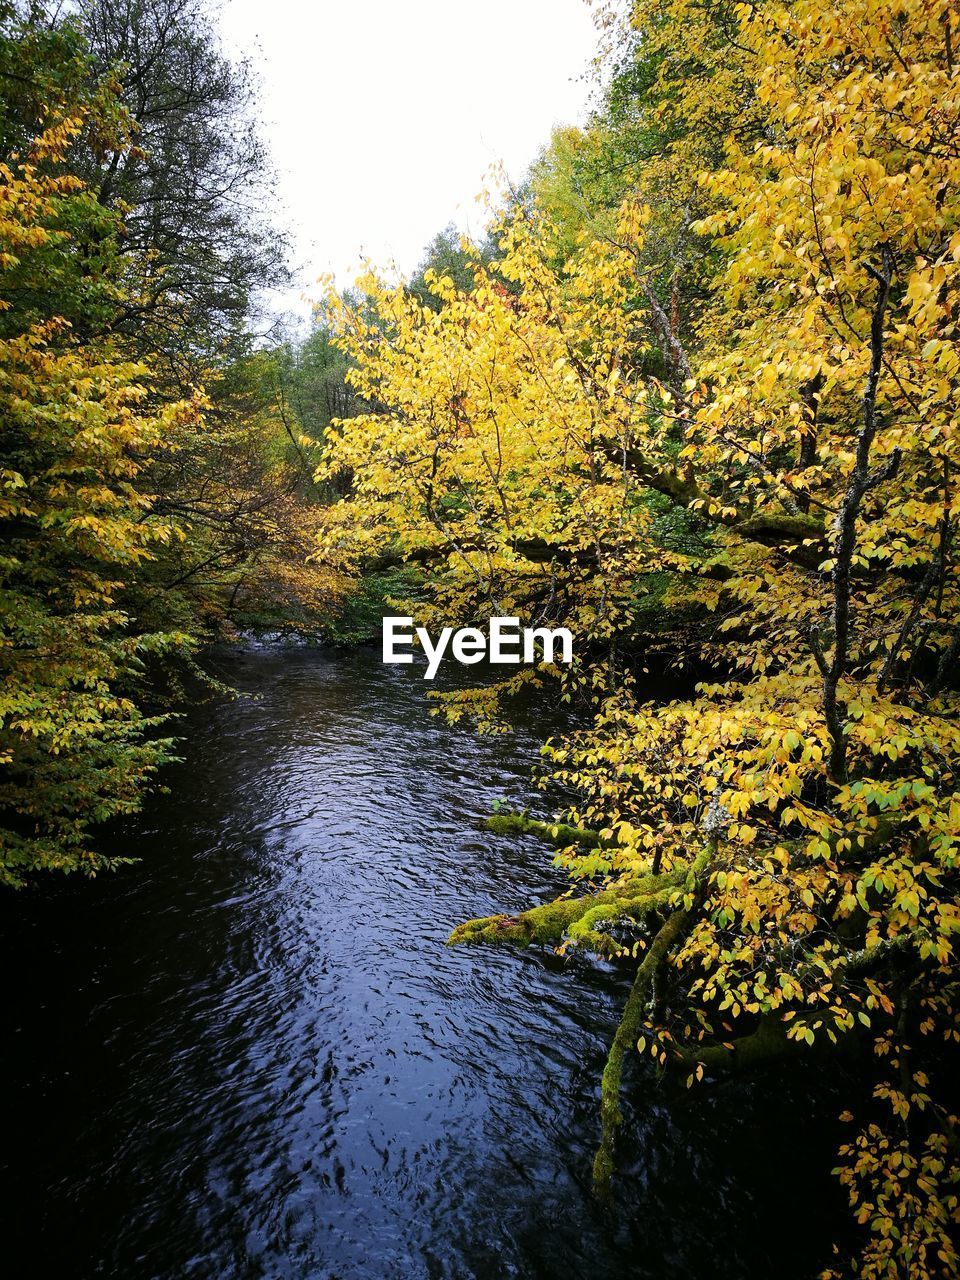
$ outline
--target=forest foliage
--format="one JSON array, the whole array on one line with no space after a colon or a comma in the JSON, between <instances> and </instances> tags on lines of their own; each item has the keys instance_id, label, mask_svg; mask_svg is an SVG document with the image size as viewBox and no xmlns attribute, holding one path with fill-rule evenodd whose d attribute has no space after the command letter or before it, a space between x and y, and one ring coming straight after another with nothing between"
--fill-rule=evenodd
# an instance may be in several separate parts
<instances>
[{"instance_id":1,"label":"forest foliage","mask_svg":"<svg viewBox=\"0 0 960 1280\"><path fill-rule=\"evenodd\" d=\"M495 729L509 723L509 695L527 683L560 680L563 697L589 708L590 725L544 746L551 777L577 798L554 826L515 817L514 830L546 832L578 888L555 903L459 924L450 940L593 951L633 970L633 986L604 1072L597 1187L612 1180L624 1068L637 1053L689 1085L768 1062L861 1050L838 1170L861 1236L828 1270L870 1277L956 1275L958 1218L957 975L960 724L958 720L958 285L960 281L960 20L944 0L800 0L790 4L639 0L624 27L608 12L614 79L587 129L559 131L523 189L507 199L493 231L496 253L465 245L473 280L439 269L422 276L432 298L372 271L360 282L364 306L331 295L326 304L366 410L330 427L319 477L351 476L348 494L325 513L320 554L346 570L390 553L424 567L431 598L419 615L460 625L497 613L570 626L579 642L572 671L519 671L499 684L440 700L449 715ZM696 636L694 695L658 706L641 674L652 646L687 655Z\"/></svg>"},{"instance_id":2,"label":"forest foliage","mask_svg":"<svg viewBox=\"0 0 960 1280\"><path fill-rule=\"evenodd\" d=\"M283 240L260 216L270 172L250 126L255 106L249 76L220 55L203 8L193 0L86 0L72 11L7 3L0 7L0 473L0 668L0 879L14 886L41 869L94 871L112 863L90 834L103 820L135 812L157 768L174 750L168 716L184 683L205 679L196 659L202 646L251 625L282 630L314 625L343 588L333 571L308 562L316 528L316 494L299 418L289 412L281 378L291 354L253 343L256 291L283 282Z\"/></svg>"},{"instance_id":3,"label":"forest foliage","mask_svg":"<svg viewBox=\"0 0 960 1280\"><path fill-rule=\"evenodd\" d=\"M691 1087L784 1060L855 1061L838 1170L854 1225L825 1274L883 1278L956 1275L960 1167L957 1102L960 781L957 438L960 379L960 18L948 0L644 0L600 9L603 90L585 127L558 129L520 188L493 194L482 244L444 229L409 282L369 269L352 292L329 290L305 341L256 340L258 291L285 281L283 237L262 218L270 182L249 71L224 59L197 0L83 0L71 10L8 2L0 6L0 666L0 878L17 887L39 870L94 871L114 863L92 836L99 823L133 812L175 746L170 716L210 642L253 628L362 639L384 609L402 605L424 625L482 623L493 614L570 627L578 643L571 668L521 668L496 683L440 696L437 711L490 732L509 729L513 693L538 689L578 707L580 728L544 744L544 783L572 798L553 818L497 813L491 828L545 838L573 883L559 900L457 925L452 943L537 944L604 958L628 974L632 985L604 1072L595 1184L603 1193L615 1176L621 1088L642 1067ZM655 702L647 673L653 663L687 672L688 696Z\"/></svg>"}]
</instances>

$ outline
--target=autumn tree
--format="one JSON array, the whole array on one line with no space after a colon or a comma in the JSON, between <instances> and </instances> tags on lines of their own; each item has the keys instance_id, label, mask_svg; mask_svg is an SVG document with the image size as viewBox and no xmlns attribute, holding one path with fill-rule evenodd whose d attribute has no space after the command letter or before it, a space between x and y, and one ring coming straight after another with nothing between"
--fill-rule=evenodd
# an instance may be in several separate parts
<instances>
[{"instance_id":1,"label":"autumn tree","mask_svg":"<svg viewBox=\"0 0 960 1280\"><path fill-rule=\"evenodd\" d=\"M496 276L478 261L473 289L438 276L427 281L444 306L426 309L399 284L367 277L377 323L341 305L340 334L369 410L330 434L323 474L348 469L352 493L329 513L320 546L345 567L389 555L429 567L433 616L460 623L493 612L566 622L577 633L579 662L562 678L565 696L588 691L597 703L592 725L546 746L555 777L580 797L555 823L499 814L491 822L551 839L581 892L517 915L472 920L455 928L450 941L579 948L613 958L633 971L633 986L604 1071L597 1187L613 1177L623 1071L633 1051L689 1084L793 1056L830 1057L853 1043L866 1050L839 1172L862 1232L860 1249L833 1269L869 1277L955 1275L960 1169L951 1085L956 1053L960 729L958 723L957 433L958 133L957 11L943 0L816 0L727 7L681 1L636 10L674 83L669 106L686 120L711 109L727 122L721 157L696 172L699 215L688 231L708 244L717 272L691 345L656 318L663 299L636 288L671 209L641 177L611 218L557 261L558 223L543 207L515 207L500 227ZM656 571L714 616L696 696L657 707L639 697L633 643L643 583ZM448 712L494 723L501 688L450 698ZM713 108L698 69L687 87L681 69L692 56L712 64ZM672 357L672 376L652 376L643 351L653 345ZM734 128L743 84L760 133ZM718 17L737 66L726 70L711 35ZM672 540L663 508L684 513L684 539ZM523 671L505 686L557 673Z\"/></svg>"},{"instance_id":2,"label":"autumn tree","mask_svg":"<svg viewBox=\"0 0 960 1280\"><path fill-rule=\"evenodd\" d=\"M193 401L150 406L149 370L106 345L78 344L69 321L57 315L35 320L32 306L18 310L18 300L39 295L41 284L72 277L71 245L88 224L91 206L87 191L64 161L92 124L86 109L49 122L24 150L0 164L0 308L4 316L0 343L0 399L4 426L0 454L0 664L4 673L0 703L0 880L16 886L33 870L93 871L112 862L92 849L88 830L93 824L137 809L145 782L170 753L170 743L156 734L159 727L131 695L150 655L189 645L186 634L137 631L117 601L126 580L164 543L181 535L175 524L154 516L149 495L137 484L145 462L200 410ZM104 224L97 212L92 220L99 236Z\"/></svg>"},{"instance_id":3,"label":"autumn tree","mask_svg":"<svg viewBox=\"0 0 960 1280\"><path fill-rule=\"evenodd\" d=\"M325 496L314 482L314 442L298 413L298 384L290 375L289 352L264 349L228 363L221 371L210 370L205 388L206 405L202 422L185 425L174 434L167 449L151 465L148 476L156 482L152 512L177 523L185 536L169 543L130 585L127 601L142 625L182 627L202 639L212 636L233 641L241 631L312 635L333 612L350 583L313 556Z\"/></svg>"},{"instance_id":4,"label":"autumn tree","mask_svg":"<svg viewBox=\"0 0 960 1280\"><path fill-rule=\"evenodd\" d=\"M557 128L517 196L528 197L546 216L549 232L540 242L558 268L574 253L579 237L600 238L614 234L618 210L627 196L648 206L648 220L642 242L636 248L632 305L649 341L636 345L647 370L678 390L689 373L687 350L698 345L700 324L722 256L710 239L696 234L696 222L712 208L712 197L699 181L700 174L721 164L730 137L749 149L763 135L767 110L758 99L749 50L739 44L734 0L714 0L693 6L682 0L652 0L629 5L596 3L594 16L603 35L602 90L586 126Z\"/></svg>"},{"instance_id":5,"label":"autumn tree","mask_svg":"<svg viewBox=\"0 0 960 1280\"><path fill-rule=\"evenodd\" d=\"M310 563L316 504L306 438L287 413L275 356L254 349L245 328L249 287L259 282L242 250L244 217L219 180L243 181L239 145L217 151L216 134L237 102L237 85L200 25L199 9L156 5L142 26L129 25L146 10L104 6L97 50L87 38L94 12L50 14L42 5L0 7L0 392L4 424L0 449L0 659L5 683L0 708L0 880L17 886L38 870L93 871L110 864L93 842L98 823L135 811L157 767L172 753L157 707L165 707L207 640L247 626L283 630L312 626L336 596L338 581L325 566ZM126 62L112 63L110 38L122 16L131 41ZM189 192L207 183L211 195L188 216ZM132 85L138 85L141 120L130 111Z\"/></svg>"}]
</instances>

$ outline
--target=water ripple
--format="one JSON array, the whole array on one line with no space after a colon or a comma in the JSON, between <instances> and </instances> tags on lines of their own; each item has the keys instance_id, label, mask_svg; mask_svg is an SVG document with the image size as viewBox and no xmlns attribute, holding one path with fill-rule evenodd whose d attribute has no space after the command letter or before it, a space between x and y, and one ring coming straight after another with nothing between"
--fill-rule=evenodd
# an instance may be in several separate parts
<instances>
[{"instance_id":1,"label":"water ripple","mask_svg":"<svg viewBox=\"0 0 960 1280\"><path fill-rule=\"evenodd\" d=\"M736 1221L797 1184L805 1168L802 1154L782 1169L765 1155L748 1094L667 1108L651 1079L638 1090L620 1195L629 1211L610 1218L591 1199L588 1182L599 1073L623 992L614 976L545 964L536 956L445 949L443 939L464 916L535 902L558 885L547 854L536 844L483 834L479 822L496 797L536 804L528 772L544 727L533 723L510 740L474 739L428 717L419 680L384 670L369 653L332 657L307 653L252 655L236 663L235 679L254 696L200 710L191 723L187 762L169 775L170 796L158 799L125 840L144 860L131 872L4 903L3 958L16 983L4 1013L4 1091L17 1102L5 1153L8 1258L20 1254L42 1275L176 1278L338 1280L690 1276L801 1276L815 1267L803 1242L784 1260L780 1236L740 1232ZM778 1122L802 1129L802 1118L781 1099Z\"/></svg>"}]
</instances>

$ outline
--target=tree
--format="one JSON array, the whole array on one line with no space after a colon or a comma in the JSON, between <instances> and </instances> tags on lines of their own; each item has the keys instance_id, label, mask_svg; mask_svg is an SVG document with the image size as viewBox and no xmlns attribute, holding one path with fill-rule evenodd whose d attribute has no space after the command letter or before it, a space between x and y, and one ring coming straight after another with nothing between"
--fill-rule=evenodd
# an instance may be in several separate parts
<instances>
[{"instance_id":1,"label":"tree","mask_svg":"<svg viewBox=\"0 0 960 1280\"><path fill-rule=\"evenodd\" d=\"M300 429L319 442L331 421L352 416L356 409L356 397L346 378L349 362L335 344L329 323L321 308L315 316L311 330L302 341L288 344L280 352L279 373L284 398L295 415Z\"/></svg>"},{"instance_id":2,"label":"tree","mask_svg":"<svg viewBox=\"0 0 960 1280\"><path fill-rule=\"evenodd\" d=\"M634 1048L689 1084L792 1054L825 1055L861 1040L871 1049L850 1104L860 1123L842 1153L840 1174L863 1232L860 1251L835 1266L866 1277L955 1275L960 1165L950 1086L956 1053L960 729L958 725L957 397L960 362L955 321L960 250L957 13L945 0L813 0L732 8L683 1L639 10L675 72L704 49L689 39L719 15L740 63L715 89L748 81L763 129L759 144L727 129L724 160L701 177L706 197L696 227L718 262L717 281L690 348L675 325L660 333L671 376L650 377L642 355L656 325L638 317L637 274L663 216L649 187L622 202L613 224L558 264L550 216L520 208L501 226L498 271L515 285L508 292L478 266L472 291L442 278L427 281L445 303L437 314L371 276L379 324L340 308L341 340L358 367L352 379L372 410L329 433L325 473L348 467L354 489L330 514L322 547L349 564L384 553L431 565L434 614L461 622L491 611L566 622L579 638L580 663L565 680L565 696L587 688L598 702L593 724L546 747L557 780L580 796L558 824L531 824L560 845L559 859L585 891L524 912L460 924L450 941L585 948L631 967L635 981L604 1072L598 1187L611 1180L624 1064ZM652 570L696 587L716 626L705 658L721 673L689 699L654 708L637 699L630 669L637 593ZM658 523L662 502L683 513L700 545L671 546ZM487 689L449 702L454 719L470 709L489 722L493 695ZM531 830L529 819L505 816L492 822ZM683 105L683 74L670 100Z\"/></svg>"},{"instance_id":3,"label":"tree","mask_svg":"<svg viewBox=\"0 0 960 1280\"><path fill-rule=\"evenodd\" d=\"M4 428L0 450L0 660L5 684L0 706L0 881L19 886L40 870L93 872L115 863L92 843L98 823L136 810L156 770L173 750L156 709L173 706L185 669L204 679L195 657L208 637L236 635L237 628L302 629L328 611L342 589L341 579L309 558L317 520L306 438L287 413L276 356L252 350L245 328L249 285L257 284L273 255L261 256L232 183L254 182L261 152L222 130L246 100L244 84L217 54L195 6L87 6L79 21L40 7L0 9L0 393ZM100 42L92 54L84 30Z\"/></svg>"},{"instance_id":4,"label":"tree","mask_svg":"<svg viewBox=\"0 0 960 1280\"><path fill-rule=\"evenodd\" d=\"M763 136L767 113L755 90L755 54L737 40L736 5L730 0L711 0L692 6L684 0L641 0L620 12L621 6L599 7L596 15L607 39L603 89L597 106L584 129L559 128L531 170L526 188L551 225L552 261L558 267L572 255L580 238L597 239L615 234L618 209L627 197L648 207L645 234L636 251L632 304L648 328L649 342L642 353L646 368L678 390L689 371L683 362L684 347L698 344L699 328L723 256L714 243L696 233L694 224L710 210L713 201L698 176L721 165L729 137L749 149Z\"/></svg>"},{"instance_id":5,"label":"tree","mask_svg":"<svg viewBox=\"0 0 960 1280\"><path fill-rule=\"evenodd\" d=\"M239 631L313 634L330 615L348 585L346 579L313 558L322 497L312 479L314 442L301 426L290 398L288 353L262 350L235 361L218 374L211 371L202 423L188 423L171 437L170 447L152 461L148 475L155 487L152 512L177 523L185 536L166 545L160 555L139 573L126 594L128 605L142 627L180 627L201 638L235 639Z\"/></svg>"},{"instance_id":6,"label":"tree","mask_svg":"<svg viewBox=\"0 0 960 1280\"><path fill-rule=\"evenodd\" d=\"M95 76L115 75L134 130L135 146L114 147L79 170L102 205L123 214L122 248L137 273L138 283L114 319L114 325L139 352L163 358L165 374L177 390L204 378L207 366L245 354L249 344L247 324L257 291L282 287L286 280L286 244L276 225L267 221L263 211L277 207L270 163L255 126L256 94L249 64L234 64L220 51L208 7L200 0L81 0L77 13L79 29L88 46ZM61 22L56 10L50 22Z\"/></svg>"},{"instance_id":7,"label":"tree","mask_svg":"<svg viewBox=\"0 0 960 1280\"><path fill-rule=\"evenodd\" d=\"M475 278L472 262L477 253L461 235L454 224L450 223L436 235L427 248L409 283L409 288L422 304L438 309L442 303L442 298L432 291L427 280L427 273L451 279L458 289L469 292L474 286Z\"/></svg>"},{"instance_id":8,"label":"tree","mask_svg":"<svg viewBox=\"0 0 960 1280\"><path fill-rule=\"evenodd\" d=\"M94 871L115 863L90 847L90 826L137 808L144 784L170 753L170 742L156 736L160 721L147 715L131 696L149 655L190 644L187 635L136 631L117 601L125 580L163 543L181 536L176 524L157 517L138 483L145 460L163 448L174 431L198 416L199 404L187 401L151 407L148 369L105 346L80 345L62 316L34 322L29 311L18 332L12 295L23 289L32 298L66 256L91 207L86 190L64 161L91 122L84 112L48 123L23 155L0 164L0 301L6 323L0 343L0 404L4 425L0 464L0 533L0 664L4 676L0 703L0 880L16 887L35 870Z\"/></svg>"}]
</instances>

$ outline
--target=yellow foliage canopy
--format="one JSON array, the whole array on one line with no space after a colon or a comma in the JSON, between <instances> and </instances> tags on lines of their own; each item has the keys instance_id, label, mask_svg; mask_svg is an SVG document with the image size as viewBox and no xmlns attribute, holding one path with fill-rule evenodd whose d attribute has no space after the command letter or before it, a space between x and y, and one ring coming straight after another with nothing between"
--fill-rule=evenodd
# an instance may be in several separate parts
<instances>
[{"instance_id":1,"label":"yellow foliage canopy","mask_svg":"<svg viewBox=\"0 0 960 1280\"><path fill-rule=\"evenodd\" d=\"M613 230L585 237L565 262L555 261L562 236L542 210L519 206L499 226L500 258L466 295L441 278L430 283L443 308L427 311L399 285L367 275L363 308L330 300L367 414L334 425L322 474L353 477L349 497L330 513L320 546L332 561L349 565L390 554L429 565L435 612L459 624L492 611L563 622L576 632L580 659L565 689L588 688L599 701L591 727L547 748L559 778L582 797L565 818L603 837L560 854L576 878L606 880L602 911L582 899L587 928L573 929L566 909L556 937L636 960L637 981L605 1077L600 1180L609 1176L623 1051L640 1038L664 1064L686 1064L694 1080L735 1056L835 1044L858 1028L872 1028L879 1068L874 1111L848 1149L844 1177L867 1232L858 1275L956 1275L956 1121L930 1084L956 1040L960 728L955 688L960 639L957 560L960 256L960 82L957 11L943 0L803 0L730 8L732 71L707 75L733 125L722 166L696 176L712 210L695 227L722 262L695 350L687 350L645 286L649 228L662 225L650 186L622 203ZM724 678L660 709L636 702L628 658L638 596L654 571L694 584L716 619L708 657ZM551 916L464 925L458 939L549 937ZM657 38L682 42L702 17L697 4L674 0ZM746 83L763 142L745 146L729 94ZM650 938L651 877L672 876L674 911ZM677 153L691 157L703 81L694 77L673 103L694 130ZM673 364L667 387L649 374L646 355L655 334ZM888 1156L908 1117L906 1181Z\"/></svg>"}]
</instances>

